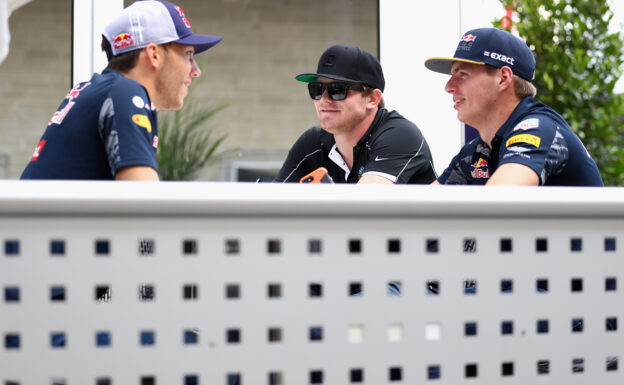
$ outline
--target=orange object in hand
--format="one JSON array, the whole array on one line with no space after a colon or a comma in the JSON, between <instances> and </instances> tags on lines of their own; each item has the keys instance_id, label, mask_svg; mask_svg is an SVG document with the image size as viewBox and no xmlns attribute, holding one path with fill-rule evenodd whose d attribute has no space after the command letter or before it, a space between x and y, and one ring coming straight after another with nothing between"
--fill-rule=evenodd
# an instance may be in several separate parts
<instances>
[{"instance_id":1,"label":"orange object in hand","mask_svg":"<svg viewBox=\"0 0 624 385\"><path fill-rule=\"evenodd\" d=\"M327 169L323 167L320 167L315 170L301 178L299 183L333 183L333 179L326 173L328 173Z\"/></svg>"}]
</instances>

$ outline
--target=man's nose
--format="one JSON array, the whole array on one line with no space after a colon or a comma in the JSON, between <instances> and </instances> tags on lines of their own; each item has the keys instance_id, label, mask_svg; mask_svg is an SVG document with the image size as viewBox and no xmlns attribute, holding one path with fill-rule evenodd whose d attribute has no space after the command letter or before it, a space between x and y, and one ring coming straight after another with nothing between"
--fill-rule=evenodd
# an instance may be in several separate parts
<instances>
[{"instance_id":1,"label":"man's nose","mask_svg":"<svg viewBox=\"0 0 624 385\"><path fill-rule=\"evenodd\" d=\"M193 58L191 61L191 77L198 77L201 75L201 71L197 63Z\"/></svg>"},{"instance_id":2,"label":"man's nose","mask_svg":"<svg viewBox=\"0 0 624 385\"><path fill-rule=\"evenodd\" d=\"M449 93L451 93L455 92L456 88L454 77L451 76L451 77L447 82L445 86L445 91Z\"/></svg>"}]
</instances>

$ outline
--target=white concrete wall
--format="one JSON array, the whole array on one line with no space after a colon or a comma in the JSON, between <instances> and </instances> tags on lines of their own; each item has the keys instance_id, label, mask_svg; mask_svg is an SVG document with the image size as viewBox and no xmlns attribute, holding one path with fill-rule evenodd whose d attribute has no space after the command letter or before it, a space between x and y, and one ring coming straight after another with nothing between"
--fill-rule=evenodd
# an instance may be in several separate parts
<instances>
[{"instance_id":1,"label":"white concrete wall","mask_svg":"<svg viewBox=\"0 0 624 385\"><path fill-rule=\"evenodd\" d=\"M105 67L107 63L106 55L100 50L101 38L101 32L108 23L123 7L123 0L73 0L73 61L72 84L88 80L94 72L101 72Z\"/></svg>"},{"instance_id":2,"label":"white concrete wall","mask_svg":"<svg viewBox=\"0 0 624 385\"><path fill-rule=\"evenodd\" d=\"M388 1L380 0L380 58L386 78L386 86L385 97L389 108L395 109L418 125L428 141L432 152L437 172L441 173L459 149L463 141L463 129L452 106L451 96L443 90L448 77L428 70L424 67L424 61L431 56L447 56L452 57L459 38L466 30L477 27L491 26L491 21L504 15L504 10L498 0L443 0L422 2L410 0L398 0Z\"/></svg>"}]
</instances>

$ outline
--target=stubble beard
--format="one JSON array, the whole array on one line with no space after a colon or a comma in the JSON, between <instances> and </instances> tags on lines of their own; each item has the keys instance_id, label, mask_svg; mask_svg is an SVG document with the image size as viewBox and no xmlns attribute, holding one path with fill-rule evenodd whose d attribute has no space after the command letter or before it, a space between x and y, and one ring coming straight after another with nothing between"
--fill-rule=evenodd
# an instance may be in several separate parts
<instances>
[{"instance_id":1,"label":"stubble beard","mask_svg":"<svg viewBox=\"0 0 624 385\"><path fill-rule=\"evenodd\" d=\"M175 75L168 66L169 63L165 62L164 66L167 70L160 72L156 78L155 87L159 103L159 110L169 110L176 111L181 109L183 105L183 98L181 99L179 94L180 92L178 84L179 82L175 79Z\"/></svg>"}]
</instances>

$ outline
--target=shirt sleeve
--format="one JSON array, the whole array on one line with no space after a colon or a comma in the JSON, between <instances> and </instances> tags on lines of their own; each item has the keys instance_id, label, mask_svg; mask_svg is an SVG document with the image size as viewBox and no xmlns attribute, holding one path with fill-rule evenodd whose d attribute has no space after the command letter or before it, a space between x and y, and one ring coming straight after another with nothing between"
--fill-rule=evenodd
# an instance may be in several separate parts
<instances>
[{"instance_id":1,"label":"shirt sleeve","mask_svg":"<svg viewBox=\"0 0 624 385\"><path fill-rule=\"evenodd\" d=\"M313 147L315 146L305 145L313 142L313 132L314 128L312 128L303 133L297 140L289 151L286 159L273 182L288 183L299 183L300 179L321 165L312 168L311 166L314 162L311 160L322 151L320 146Z\"/></svg>"},{"instance_id":2,"label":"shirt sleeve","mask_svg":"<svg viewBox=\"0 0 624 385\"><path fill-rule=\"evenodd\" d=\"M429 147L419 129L413 125L397 125L386 128L370 145L370 155L362 175L370 174L382 176L396 183L408 183L415 174L423 173L423 177L420 183L429 183L435 180L435 173L428 171L433 169Z\"/></svg>"},{"instance_id":3,"label":"shirt sleeve","mask_svg":"<svg viewBox=\"0 0 624 385\"><path fill-rule=\"evenodd\" d=\"M99 124L99 131L105 147L111 172L115 175L120 168L131 166L148 166L158 171L156 160L156 149L158 142L156 112L152 107L148 97L143 88L138 85L129 88L125 83L113 87L109 97L104 102L100 111Z\"/></svg>"},{"instance_id":4,"label":"shirt sleeve","mask_svg":"<svg viewBox=\"0 0 624 385\"><path fill-rule=\"evenodd\" d=\"M522 164L530 168L539 176L541 185L545 184L549 176L558 174L566 165L568 158L568 149L566 141L555 122L546 116L540 115L536 115L527 117L517 124L512 131L506 135L500 149L499 158L499 165L510 163Z\"/></svg>"}]
</instances>

